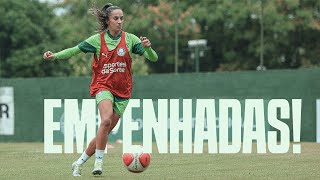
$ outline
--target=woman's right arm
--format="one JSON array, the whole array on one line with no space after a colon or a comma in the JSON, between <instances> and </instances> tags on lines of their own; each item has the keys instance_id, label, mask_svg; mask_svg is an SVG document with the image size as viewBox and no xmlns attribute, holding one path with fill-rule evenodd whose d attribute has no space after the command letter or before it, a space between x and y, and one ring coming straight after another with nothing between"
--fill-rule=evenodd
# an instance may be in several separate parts
<instances>
[{"instance_id":1,"label":"woman's right arm","mask_svg":"<svg viewBox=\"0 0 320 180\"><path fill-rule=\"evenodd\" d=\"M76 47L69 48L56 53L53 53L50 51L45 52L43 56L43 59L47 60L62 59L66 59L70 58L75 55L80 53L81 52L82 52L78 46L74 46Z\"/></svg>"},{"instance_id":2,"label":"woman's right arm","mask_svg":"<svg viewBox=\"0 0 320 180\"><path fill-rule=\"evenodd\" d=\"M43 59L47 60L62 59L66 59L70 58L75 55L79 54L81 52L88 53L96 53L97 49L100 45L100 34L96 34L94 35L93 35L84 41L83 41L76 46L71 48L66 49L56 53L52 53L51 51L48 51L43 54Z\"/></svg>"}]
</instances>

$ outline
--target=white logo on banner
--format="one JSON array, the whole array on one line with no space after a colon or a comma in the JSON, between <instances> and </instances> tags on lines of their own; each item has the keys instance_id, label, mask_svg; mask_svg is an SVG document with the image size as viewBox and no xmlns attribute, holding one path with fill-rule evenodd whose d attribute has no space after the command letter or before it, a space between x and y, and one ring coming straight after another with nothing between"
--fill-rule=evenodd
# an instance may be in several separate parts
<instances>
[{"instance_id":1,"label":"white logo on banner","mask_svg":"<svg viewBox=\"0 0 320 180\"><path fill-rule=\"evenodd\" d=\"M14 133L14 98L13 87L0 87L0 135L13 135Z\"/></svg>"}]
</instances>

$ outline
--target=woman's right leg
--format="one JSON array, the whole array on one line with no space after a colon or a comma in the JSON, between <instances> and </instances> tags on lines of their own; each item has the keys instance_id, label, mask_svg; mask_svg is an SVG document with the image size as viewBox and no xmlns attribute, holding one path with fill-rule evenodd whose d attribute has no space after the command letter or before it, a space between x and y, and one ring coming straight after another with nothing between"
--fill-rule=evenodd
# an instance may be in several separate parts
<instances>
[{"instance_id":1,"label":"woman's right leg","mask_svg":"<svg viewBox=\"0 0 320 180\"><path fill-rule=\"evenodd\" d=\"M94 137L89 144L86 150L87 151L85 151L88 156L92 156L95 152L96 146L96 137ZM114 111L112 116L111 120L112 118L111 128L109 128L108 134L110 134L112 130L117 124L120 118L120 116L115 112Z\"/></svg>"},{"instance_id":2,"label":"woman's right leg","mask_svg":"<svg viewBox=\"0 0 320 180\"><path fill-rule=\"evenodd\" d=\"M94 137L89 144L87 148L82 154L79 159L72 164L73 177L74 176L81 176L81 168L82 164L86 162L94 153L95 155L96 147L96 137ZM109 128L108 133L109 134L119 121L120 117L116 112L113 112L112 116L111 117L112 122L111 123L111 128Z\"/></svg>"}]
</instances>

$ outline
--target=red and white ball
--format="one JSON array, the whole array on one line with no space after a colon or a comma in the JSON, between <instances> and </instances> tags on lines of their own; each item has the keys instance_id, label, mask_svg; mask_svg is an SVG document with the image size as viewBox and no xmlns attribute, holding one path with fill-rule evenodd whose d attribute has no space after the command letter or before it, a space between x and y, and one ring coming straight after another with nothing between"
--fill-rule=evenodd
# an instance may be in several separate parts
<instances>
[{"instance_id":1,"label":"red and white ball","mask_svg":"<svg viewBox=\"0 0 320 180\"><path fill-rule=\"evenodd\" d=\"M122 157L125 167L131 172L136 173L140 173L146 170L150 163L151 157L149 153L143 152L143 148L140 146L134 146L134 149L129 153L123 153Z\"/></svg>"}]
</instances>

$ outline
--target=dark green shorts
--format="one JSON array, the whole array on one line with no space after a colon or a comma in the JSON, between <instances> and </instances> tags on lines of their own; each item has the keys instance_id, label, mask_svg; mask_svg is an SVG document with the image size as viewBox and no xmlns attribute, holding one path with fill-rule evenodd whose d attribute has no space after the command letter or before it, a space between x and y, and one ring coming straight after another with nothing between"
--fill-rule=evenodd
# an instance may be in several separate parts
<instances>
[{"instance_id":1,"label":"dark green shorts","mask_svg":"<svg viewBox=\"0 0 320 180\"><path fill-rule=\"evenodd\" d=\"M121 98L113 95L110 91L106 90L102 90L104 91L100 91L96 96L96 100L97 106L102 100L107 99L111 100L113 103L113 108L115 112L122 116L124 112L129 101L129 98Z\"/></svg>"}]
</instances>

